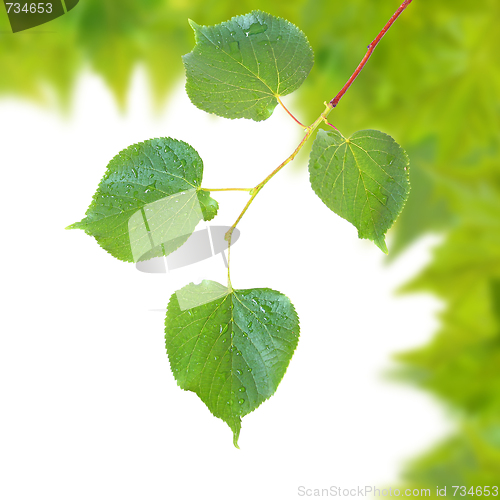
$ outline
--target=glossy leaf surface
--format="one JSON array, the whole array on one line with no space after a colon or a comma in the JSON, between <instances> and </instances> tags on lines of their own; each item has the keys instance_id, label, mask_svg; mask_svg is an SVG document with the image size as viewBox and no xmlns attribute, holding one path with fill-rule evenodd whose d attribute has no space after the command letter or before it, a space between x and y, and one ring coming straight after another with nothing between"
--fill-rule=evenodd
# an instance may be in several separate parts
<instances>
[{"instance_id":1,"label":"glossy leaf surface","mask_svg":"<svg viewBox=\"0 0 500 500\"><path fill-rule=\"evenodd\" d=\"M247 118L259 121L269 118L278 102L276 97L289 94L298 88L308 75L313 65L313 53L305 35L294 25L283 19L275 17L260 11L254 11L250 14L234 17L229 21L213 26L200 26L190 20L190 23L195 33L196 44L193 51L183 57L187 75L186 90L192 102L202 110L228 118Z\"/></svg>"},{"instance_id":2,"label":"glossy leaf surface","mask_svg":"<svg viewBox=\"0 0 500 500\"><path fill-rule=\"evenodd\" d=\"M372 240L386 254L385 233L392 225L402 210L410 190L408 166L409 162L406 152L389 136L376 130L361 130L346 139L338 130L325 131L320 129L312 148L309 165L310 179L313 190L331 210L354 225L358 230L358 237Z\"/></svg>"},{"instance_id":3,"label":"glossy leaf surface","mask_svg":"<svg viewBox=\"0 0 500 500\"><path fill-rule=\"evenodd\" d=\"M226 422L233 432L233 441L236 447L241 427L241 418L255 409L264 401L274 394L286 370L298 342L299 332L299 321L293 305L285 295L268 288L240 290L229 290L216 282L204 281L198 285L190 284L172 296L169 303L165 323L166 347L173 373L180 387L194 392L199 396L213 414ZM216 296L215 300L205 301ZM200 305L195 304L196 297Z\"/></svg>"},{"instance_id":4,"label":"glossy leaf surface","mask_svg":"<svg viewBox=\"0 0 500 500\"><path fill-rule=\"evenodd\" d=\"M168 255L185 242L201 219L210 220L217 214L218 205L206 191L199 191L203 172L203 163L197 152L189 144L169 138L157 138L128 147L111 160L83 220L68 227L82 229L88 234L94 236L101 247L120 260L134 262L160 255Z\"/></svg>"}]
</instances>

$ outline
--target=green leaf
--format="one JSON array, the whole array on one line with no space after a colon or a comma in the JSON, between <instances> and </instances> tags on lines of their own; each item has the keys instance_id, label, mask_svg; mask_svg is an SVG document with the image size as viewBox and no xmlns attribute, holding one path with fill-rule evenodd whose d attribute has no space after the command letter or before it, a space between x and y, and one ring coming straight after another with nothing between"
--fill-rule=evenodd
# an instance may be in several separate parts
<instances>
[{"instance_id":1,"label":"green leaf","mask_svg":"<svg viewBox=\"0 0 500 500\"><path fill-rule=\"evenodd\" d=\"M165 322L166 346L171 368L179 386L183 389L195 392L214 415L225 421L233 432L233 441L236 448L241 426L241 418L255 409L264 401L274 394L286 370L298 342L299 332L299 321L294 308L289 299L279 292L269 289L230 290L215 282L205 281L198 285L191 284L172 295L169 303Z\"/></svg>"},{"instance_id":2,"label":"green leaf","mask_svg":"<svg viewBox=\"0 0 500 500\"><path fill-rule=\"evenodd\" d=\"M358 237L372 240L386 254L385 234L392 225L402 210L410 191L408 166L409 160L405 152L390 136L376 130L364 130L356 132L348 139L336 130L326 131L320 129L312 148L309 164L310 179L313 190L330 209L354 225L358 230Z\"/></svg>"},{"instance_id":3,"label":"green leaf","mask_svg":"<svg viewBox=\"0 0 500 500\"><path fill-rule=\"evenodd\" d=\"M187 75L186 90L192 102L200 109L227 118L245 118L261 121L270 117L277 104L277 97L289 94L298 88L307 77L313 65L313 52L305 35L294 25L283 19L275 17L260 11L254 11L250 14L234 17L229 21L210 27L200 26L190 20L190 23L195 33L196 44L193 51L183 57Z\"/></svg>"},{"instance_id":4,"label":"green leaf","mask_svg":"<svg viewBox=\"0 0 500 500\"><path fill-rule=\"evenodd\" d=\"M133 262L171 253L184 243L201 220L211 220L217 213L218 203L205 191L199 191L203 172L203 163L197 152L189 144L169 138L157 138L133 145L122 151L111 160L83 220L71 225L67 229L83 229L88 234L94 236L101 247L120 260Z\"/></svg>"}]
</instances>

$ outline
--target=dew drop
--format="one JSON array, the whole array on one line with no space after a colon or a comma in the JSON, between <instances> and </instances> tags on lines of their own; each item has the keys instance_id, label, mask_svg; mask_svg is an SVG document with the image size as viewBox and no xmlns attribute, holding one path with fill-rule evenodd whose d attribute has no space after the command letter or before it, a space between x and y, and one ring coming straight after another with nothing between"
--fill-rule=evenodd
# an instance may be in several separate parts
<instances>
[{"instance_id":1,"label":"dew drop","mask_svg":"<svg viewBox=\"0 0 500 500\"><path fill-rule=\"evenodd\" d=\"M259 34L265 32L268 28L266 24L254 23L253 23L247 31L248 35L254 35Z\"/></svg>"},{"instance_id":2,"label":"dew drop","mask_svg":"<svg viewBox=\"0 0 500 500\"><path fill-rule=\"evenodd\" d=\"M239 392L246 392L246 388L242 386L242 387L239 388Z\"/></svg>"},{"instance_id":3,"label":"dew drop","mask_svg":"<svg viewBox=\"0 0 500 500\"><path fill-rule=\"evenodd\" d=\"M238 403L240 404L244 404L245 400L242 398L240 399L239 399Z\"/></svg>"}]
</instances>

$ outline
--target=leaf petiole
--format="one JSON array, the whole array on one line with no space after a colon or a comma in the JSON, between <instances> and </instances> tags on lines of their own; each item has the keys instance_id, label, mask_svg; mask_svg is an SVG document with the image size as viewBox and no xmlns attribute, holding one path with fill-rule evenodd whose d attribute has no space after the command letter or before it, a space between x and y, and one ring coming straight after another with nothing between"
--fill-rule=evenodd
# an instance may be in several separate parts
<instances>
[{"instance_id":1,"label":"leaf petiole","mask_svg":"<svg viewBox=\"0 0 500 500\"><path fill-rule=\"evenodd\" d=\"M288 110L280 99L278 95L275 96L278 102L292 119L304 129L307 129L307 127L300 122L292 113Z\"/></svg>"},{"instance_id":2,"label":"leaf petiole","mask_svg":"<svg viewBox=\"0 0 500 500\"><path fill-rule=\"evenodd\" d=\"M209 192L222 191L243 191L250 192L255 188L215 188L213 189L209 188L205 188L201 187L197 189L200 190Z\"/></svg>"}]
</instances>

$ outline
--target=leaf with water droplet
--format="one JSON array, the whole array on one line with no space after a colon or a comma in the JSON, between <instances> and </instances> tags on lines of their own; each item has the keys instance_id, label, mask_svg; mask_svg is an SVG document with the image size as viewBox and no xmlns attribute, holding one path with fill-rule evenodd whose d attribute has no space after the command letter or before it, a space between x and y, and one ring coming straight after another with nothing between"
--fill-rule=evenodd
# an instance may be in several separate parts
<instances>
[{"instance_id":1,"label":"leaf with water droplet","mask_svg":"<svg viewBox=\"0 0 500 500\"><path fill-rule=\"evenodd\" d=\"M312 147L309 164L310 181L314 191L331 210L354 225L358 230L358 237L372 240L386 254L385 234L400 214L408 197L410 189L408 166L410 161L404 150L388 135L375 130L364 130L356 132L348 140L337 130L320 130Z\"/></svg>"},{"instance_id":2,"label":"leaf with water droplet","mask_svg":"<svg viewBox=\"0 0 500 500\"><path fill-rule=\"evenodd\" d=\"M277 96L284 96L296 90L307 77L313 65L313 53L305 34L286 20L258 11L252 13L235 17L229 21L213 26L201 26L189 21L195 33L196 44L194 50L183 57L187 75L186 90L192 102L201 109L228 118L245 118L261 121L270 117L277 104Z\"/></svg>"},{"instance_id":3,"label":"leaf with water droplet","mask_svg":"<svg viewBox=\"0 0 500 500\"><path fill-rule=\"evenodd\" d=\"M285 295L270 289L233 290L226 289L226 293L217 299L189 309L182 309L183 288L175 293L169 301L165 323L165 335L166 347L171 367L178 384L183 389L195 392L214 415L225 421L233 431L233 443L237 446L241 425L241 418L255 409L275 392L286 370L298 342L299 321L293 305ZM204 281L198 285L188 284L190 295L197 289L202 303L209 291L223 288L217 282ZM264 302L272 306L272 310L268 315L268 321L264 322L258 302ZM247 326L253 322L253 329Z\"/></svg>"},{"instance_id":4,"label":"leaf with water droplet","mask_svg":"<svg viewBox=\"0 0 500 500\"><path fill-rule=\"evenodd\" d=\"M187 143L170 138L156 138L129 147L114 157L109 164L83 220L71 225L67 229L82 229L88 234L95 237L100 246L120 260L134 262L173 252L185 242L200 220L210 220L217 214L218 204L207 192L199 190L203 174L203 163L197 152ZM137 218L138 224L131 224ZM174 209L173 201L177 202Z\"/></svg>"}]
</instances>

